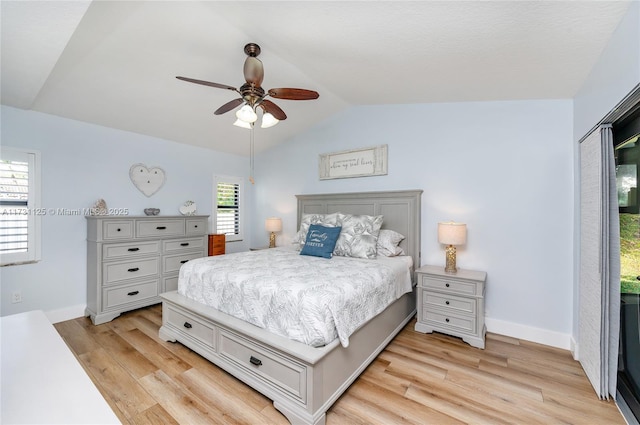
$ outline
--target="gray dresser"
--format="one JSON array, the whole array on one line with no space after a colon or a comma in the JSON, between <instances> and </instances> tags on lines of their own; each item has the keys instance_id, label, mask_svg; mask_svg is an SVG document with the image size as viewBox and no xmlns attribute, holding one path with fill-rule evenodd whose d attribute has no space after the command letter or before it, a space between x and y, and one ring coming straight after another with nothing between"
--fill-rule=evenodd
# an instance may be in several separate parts
<instances>
[{"instance_id":1,"label":"gray dresser","mask_svg":"<svg viewBox=\"0 0 640 425\"><path fill-rule=\"evenodd\" d=\"M414 330L425 333L436 331L459 337L472 346L484 349L485 345L485 320L484 301L486 276L486 272L458 269L456 274L445 273L443 266L424 266L416 270L418 288L417 307L417 322Z\"/></svg>"},{"instance_id":2,"label":"gray dresser","mask_svg":"<svg viewBox=\"0 0 640 425\"><path fill-rule=\"evenodd\" d=\"M161 302L158 294L177 289L178 275L181 265L192 259L207 256L208 216L87 216L87 306L84 316L89 316L95 325L110 321L122 312Z\"/></svg>"}]
</instances>

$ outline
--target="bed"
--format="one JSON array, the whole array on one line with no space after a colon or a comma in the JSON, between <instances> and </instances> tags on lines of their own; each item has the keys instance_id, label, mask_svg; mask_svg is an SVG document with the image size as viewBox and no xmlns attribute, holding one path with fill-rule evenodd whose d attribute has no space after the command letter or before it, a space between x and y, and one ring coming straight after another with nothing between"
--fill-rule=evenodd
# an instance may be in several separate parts
<instances>
[{"instance_id":1,"label":"bed","mask_svg":"<svg viewBox=\"0 0 640 425\"><path fill-rule=\"evenodd\" d=\"M315 347L266 330L173 291L161 295L163 302L163 323L158 335L165 341L179 342L193 350L271 399L275 407L293 424L324 424L327 410L415 314L415 286L409 291L349 335L347 346L338 337L321 346ZM391 229L406 236L400 244L406 255L411 257L413 266L409 272L413 281L413 268L420 266L420 216L421 190L309 195L297 195L298 228L304 214L328 214L337 212L356 215L384 215L382 229Z\"/></svg>"}]
</instances>

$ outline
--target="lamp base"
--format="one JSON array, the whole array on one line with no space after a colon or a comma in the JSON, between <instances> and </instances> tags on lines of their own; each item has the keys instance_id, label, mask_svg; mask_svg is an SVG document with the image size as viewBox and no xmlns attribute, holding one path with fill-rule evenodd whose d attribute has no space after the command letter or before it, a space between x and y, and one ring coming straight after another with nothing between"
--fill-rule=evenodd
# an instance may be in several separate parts
<instances>
[{"instance_id":1,"label":"lamp base","mask_svg":"<svg viewBox=\"0 0 640 425\"><path fill-rule=\"evenodd\" d=\"M271 232L269 242L269 248L273 248L276 247L276 237L274 232Z\"/></svg>"},{"instance_id":2,"label":"lamp base","mask_svg":"<svg viewBox=\"0 0 640 425\"><path fill-rule=\"evenodd\" d=\"M453 274L457 273L456 260L456 247L452 245L448 245L446 248L446 258L445 273Z\"/></svg>"}]
</instances>

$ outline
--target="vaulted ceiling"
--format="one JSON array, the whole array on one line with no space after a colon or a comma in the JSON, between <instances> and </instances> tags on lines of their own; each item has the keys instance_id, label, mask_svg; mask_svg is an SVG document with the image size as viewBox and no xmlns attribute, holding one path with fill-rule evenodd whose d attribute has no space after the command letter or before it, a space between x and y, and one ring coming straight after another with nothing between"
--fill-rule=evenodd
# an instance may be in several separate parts
<instances>
[{"instance_id":1,"label":"vaulted ceiling","mask_svg":"<svg viewBox=\"0 0 640 425\"><path fill-rule=\"evenodd\" d=\"M1 1L1 104L241 155L249 155L248 130L233 126L234 112L216 116L212 112L238 95L230 91L183 82L174 77L180 75L239 87L243 82L244 44L258 42L265 71L263 88L294 87L319 91L320 99L309 101L274 100L289 117L271 129L255 128L256 152L283 142L336 113L353 105L572 98L581 86L628 7L629 1L196 1Z\"/></svg>"}]
</instances>

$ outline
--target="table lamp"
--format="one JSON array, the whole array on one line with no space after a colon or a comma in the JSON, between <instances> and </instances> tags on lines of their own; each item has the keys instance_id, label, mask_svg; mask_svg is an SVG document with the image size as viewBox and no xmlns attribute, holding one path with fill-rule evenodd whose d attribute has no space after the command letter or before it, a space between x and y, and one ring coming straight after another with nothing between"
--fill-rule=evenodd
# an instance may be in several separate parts
<instances>
[{"instance_id":1,"label":"table lamp","mask_svg":"<svg viewBox=\"0 0 640 425\"><path fill-rule=\"evenodd\" d=\"M276 245L276 239L275 232L280 232L282 229L282 221L280 218L272 217L266 219L265 225L266 231L270 232L269 248L274 248Z\"/></svg>"},{"instance_id":2,"label":"table lamp","mask_svg":"<svg viewBox=\"0 0 640 425\"><path fill-rule=\"evenodd\" d=\"M466 242L466 232L467 234L466 224L451 222L438 223L438 239L439 243L447 245L446 250L446 259L445 272L453 274L457 273L456 260L456 245L464 245Z\"/></svg>"}]
</instances>

